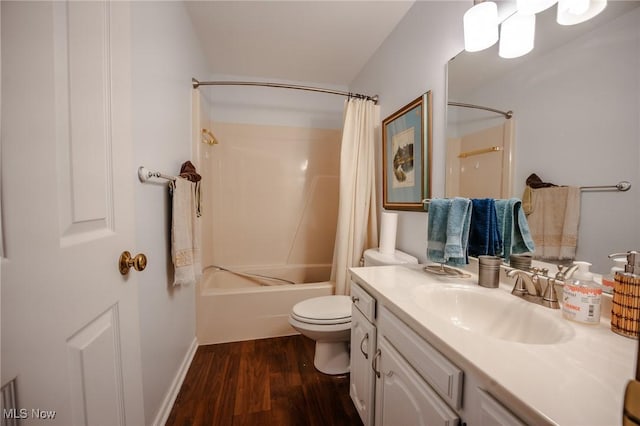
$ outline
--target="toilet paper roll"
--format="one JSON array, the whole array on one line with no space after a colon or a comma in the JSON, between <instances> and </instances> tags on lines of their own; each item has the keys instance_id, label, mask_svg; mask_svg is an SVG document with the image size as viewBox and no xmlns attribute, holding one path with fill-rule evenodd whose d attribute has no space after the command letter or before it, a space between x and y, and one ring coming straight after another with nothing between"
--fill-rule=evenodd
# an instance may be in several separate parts
<instances>
[{"instance_id":1,"label":"toilet paper roll","mask_svg":"<svg viewBox=\"0 0 640 426\"><path fill-rule=\"evenodd\" d=\"M382 212L381 221L381 225L379 249L380 253L391 255L395 253L397 225L398 213Z\"/></svg>"}]
</instances>

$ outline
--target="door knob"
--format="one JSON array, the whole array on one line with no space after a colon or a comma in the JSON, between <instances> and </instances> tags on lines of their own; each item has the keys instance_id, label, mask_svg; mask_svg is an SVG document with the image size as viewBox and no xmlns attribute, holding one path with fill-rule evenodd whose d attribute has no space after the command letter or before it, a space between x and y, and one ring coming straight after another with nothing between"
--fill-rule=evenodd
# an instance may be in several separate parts
<instances>
[{"instance_id":1,"label":"door knob","mask_svg":"<svg viewBox=\"0 0 640 426\"><path fill-rule=\"evenodd\" d=\"M140 271L144 270L147 264L147 260L146 256L142 252L133 257L131 255L129 251L125 251L120 255L119 262L119 270L122 275L127 275L132 266L136 271Z\"/></svg>"}]
</instances>

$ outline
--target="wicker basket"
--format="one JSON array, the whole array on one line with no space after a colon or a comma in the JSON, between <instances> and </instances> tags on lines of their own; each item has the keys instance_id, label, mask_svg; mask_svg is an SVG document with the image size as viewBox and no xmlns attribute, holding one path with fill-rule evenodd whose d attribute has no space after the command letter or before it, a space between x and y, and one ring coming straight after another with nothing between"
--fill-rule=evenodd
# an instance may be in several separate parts
<instances>
[{"instance_id":1,"label":"wicker basket","mask_svg":"<svg viewBox=\"0 0 640 426\"><path fill-rule=\"evenodd\" d=\"M616 272L615 277L615 283L613 295L611 319L611 327L612 331L626 337L638 339L640 336L640 275L621 272Z\"/></svg>"}]
</instances>

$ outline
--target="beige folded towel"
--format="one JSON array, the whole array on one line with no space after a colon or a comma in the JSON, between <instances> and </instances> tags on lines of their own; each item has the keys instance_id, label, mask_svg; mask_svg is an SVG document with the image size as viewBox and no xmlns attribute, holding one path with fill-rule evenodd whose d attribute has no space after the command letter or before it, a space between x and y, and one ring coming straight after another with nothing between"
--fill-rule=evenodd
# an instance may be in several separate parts
<instances>
[{"instance_id":1,"label":"beige folded towel","mask_svg":"<svg viewBox=\"0 0 640 426\"><path fill-rule=\"evenodd\" d=\"M528 215L532 213L533 212L532 197L532 193L533 189L531 187L527 185L524 190L523 192L522 199L522 207L525 214Z\"/></svg>"},{"instance_id":2,"label":"beige folded towel","mask_svg":"<svg viewBox=\"0 0 640 426\"><path fill-rule=\"evenodd\" d=\"M199 220L196 215L195 184L185 179L178 177L171 185L173 190L172 207L171 252L171 256L174 267L174 285L185 285L194 284L202 273L200 247L200 231Z\"/></svg>"},{"instance_id":3,"label":"beige folded towel","mask_svg":"<svg viewBox=\"0 0 640 426\"><path fill-rule=\"evenodd\" d=\"M530 230L535 246L534 257L541 259L558 260L575 259L580 213L580 187L562 186L535 189L531 189L531 199L532 211L527 218Z\"/></svg>"}]
</instances>

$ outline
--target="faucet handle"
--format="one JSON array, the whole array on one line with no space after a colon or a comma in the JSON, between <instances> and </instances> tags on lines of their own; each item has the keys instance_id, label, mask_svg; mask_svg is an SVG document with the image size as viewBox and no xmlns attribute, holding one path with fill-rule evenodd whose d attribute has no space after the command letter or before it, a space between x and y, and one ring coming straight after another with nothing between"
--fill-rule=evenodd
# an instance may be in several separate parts
<instances>
[{"instance_id":1,"label":"faucet handle","mask_svg":"<svg viewBox=\"0 0 640 426\"><path fill-rule=\"evenodd\" d=\"M547 278L547 286L544 292L542 301L542 305L551 308L555 309L559 309L560 307L557 295L555 288L555 284L556 280L553 278Z\"/></svg>"}]
</instances>

